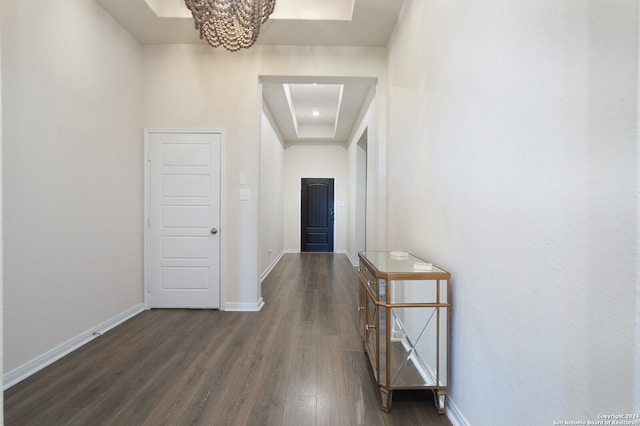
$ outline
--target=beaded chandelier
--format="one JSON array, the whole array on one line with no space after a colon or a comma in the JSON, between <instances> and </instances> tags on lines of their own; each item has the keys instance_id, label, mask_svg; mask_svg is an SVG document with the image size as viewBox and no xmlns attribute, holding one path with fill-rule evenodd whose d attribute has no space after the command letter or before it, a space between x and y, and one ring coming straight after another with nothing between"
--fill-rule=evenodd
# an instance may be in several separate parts
<instances>
[{"instance_id":1,"label":"beaded chandelier","mask_svg":"<svg viewBox=\"0 0 640 426\"><path fill-rule=\"evenodd\" d=\"M237 51L242 48L248 48L254 44L258 37L261 25L268 19L274 9L276 0L185 0L185 4L192 13L195 23L195 27L200 33L200 38L205 40L213 47L223 46L230 51Z\"/></svg>"}]
</instances>

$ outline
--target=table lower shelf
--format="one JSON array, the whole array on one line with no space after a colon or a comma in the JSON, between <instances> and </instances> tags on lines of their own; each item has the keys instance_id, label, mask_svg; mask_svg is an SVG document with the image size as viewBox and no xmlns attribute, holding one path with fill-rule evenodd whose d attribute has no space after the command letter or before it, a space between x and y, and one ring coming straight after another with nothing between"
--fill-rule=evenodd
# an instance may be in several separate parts
<instances>
[{"instance_id":1,"label":"table lower shelf","mask_svg":"<svg viewBox=\"0 0 640 426\"><path fill-rule=\"evenodd\" d=\"M437 412L442 415L446 413L446 390L438 389L420 388L426 390L432 390L434 397L434 401ZM391 411L392 400L393 390L402 390L402 388L386 390L381 385L380 389L381 399L381 407L383 411L387 413Z\"/></svg>"},{"instance_id":2,"label":"table lower shelf","mask_svg":"<svg viewBox=\"0 0 640 426\"><path fill-rule=\"evenodd\" d=\"M373 353L364 344L364 349L367 354L374 373L374 375L379 384L380 388L382 407L383 411L391 412L393 390L432 390L434 394L436 408L439 414L446 414L446 387L437 385L433 376L423 369L416 366L405 346L401 341L391 341L390 348L391 359L396 360L405 360L402 365L390 366L390 371L391 375L390 380L391 385L387 386L386 370L383 369L386 364L386 351L381 351L380 365L384 367L379 371L380 376L379 378Z\"/></svg>"}]
</instances>

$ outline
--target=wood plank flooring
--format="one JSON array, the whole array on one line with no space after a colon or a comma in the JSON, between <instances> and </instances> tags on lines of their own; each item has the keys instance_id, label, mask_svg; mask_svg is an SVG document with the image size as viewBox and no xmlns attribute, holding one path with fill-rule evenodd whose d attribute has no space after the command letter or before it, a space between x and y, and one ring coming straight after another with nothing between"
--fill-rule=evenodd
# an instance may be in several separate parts
<instances>
[{"instance_id":1,"label":"wood plank flooring","mask_svg":"<svg viewBox=\"0 0 640 426\"><path fill-rule=\"evenodd\" d=\"M380 408L380 397L357 330L357 279L355 270L344 254L286 254L261 286L266 306L259 312L226 312L211 310L152 310L144 312L6 391L4 395L5 425L12 425L297 425L451 425L446 417L436 414L432 391L394 391L392 413L386 414Z\"/></svg>"}]
</instances>

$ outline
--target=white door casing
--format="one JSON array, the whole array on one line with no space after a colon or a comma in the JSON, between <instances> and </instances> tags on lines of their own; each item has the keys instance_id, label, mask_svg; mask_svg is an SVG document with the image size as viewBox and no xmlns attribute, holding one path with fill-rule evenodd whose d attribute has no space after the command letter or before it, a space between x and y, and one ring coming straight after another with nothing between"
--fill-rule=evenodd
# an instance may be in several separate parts
<instances>
[{"instance_id":1,"label":"white door casing","mask_svg":"<svg viewBox=\"0 0 640 426\"><path fill-rule=\"evenodd\" d=\"M222 131L200 131L146 130L145 134L146 166L145 198L146 202L145 262L146 302L150 308L220 308L220 231L221 169Z\"/></svg>"}]
</instances>

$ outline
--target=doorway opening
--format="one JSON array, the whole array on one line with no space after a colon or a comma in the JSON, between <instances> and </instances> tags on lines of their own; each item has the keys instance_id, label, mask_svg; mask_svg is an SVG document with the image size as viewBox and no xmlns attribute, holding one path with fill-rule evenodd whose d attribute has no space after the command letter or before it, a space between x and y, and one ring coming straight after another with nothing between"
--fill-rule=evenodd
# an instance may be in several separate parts
<instances>
[{"instance_id":1,"label":"doorway opening","mask_svg":"<svg viewBox=\"0 0 640 426\"><path fill-rule=\"evenodd\" d=\"M368 134L368 130L366 127L357 143L356 156L356 188L355 211L355 252L358 253L366 250L366 232L367 226L366 222L367 200L367 156Z\"/></svg>"}]
</instances>

